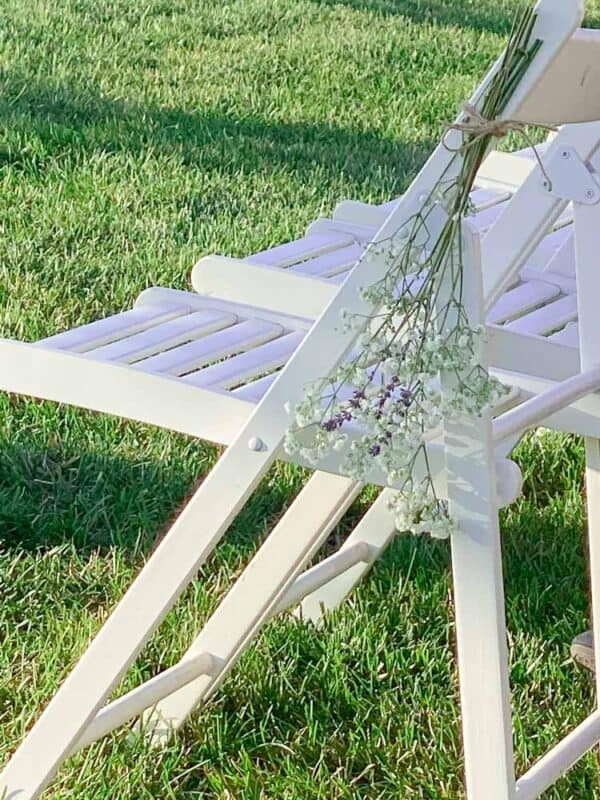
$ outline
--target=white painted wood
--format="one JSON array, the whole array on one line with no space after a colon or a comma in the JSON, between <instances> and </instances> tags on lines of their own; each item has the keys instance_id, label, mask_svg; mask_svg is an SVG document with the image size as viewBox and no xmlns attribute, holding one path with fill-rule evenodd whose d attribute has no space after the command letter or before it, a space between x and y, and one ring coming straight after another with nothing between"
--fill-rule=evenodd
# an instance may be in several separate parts
<instances>
[{"instance_id":1,"label":"white painted wood","mask_svg":"<svg viewBox=\"0 0 600 800\"><path fill-rule=\"evenodd\" d=\"M392 492L385 488L365 514L339 551L341 553L359 544L368 544L370 556L304 597L303 602L296 612L297 616L317 623L323 618L324 614L337 608L365 576L387 547L397 533L394 519L389 507Z\"/></svg>"},{"instance_id":2,"label":"white painted wood","mask_svg":"<svg viewBox=\"0 0 600 800\"><path fill-rule=\"evenodd\" d=\"M359 563L368 564L371 559L370 548L367 543L360 541L349 547L338 551L306 571L295 580L281 598L273 612L275 614L285 611L301 602L307 595L333 580Z\"/></svg>"},{"instance_id":3,"label":"white painted wood","mask_svg":"<svg viewBox=\"0 0 600 800\"><path fill-rule=\"evenodd\" d=\"M363 253L365 245L362 243L357 243L305 261L289 268L295 273L310 276L328 278L347 271L354 266Z\"/></svg>"},{"instance_id":4,"label":"white painted wood","mask_svg":"<svg viewBox=\"0 0 600 800\"><path fill-rule=\"evenodd\" d=\"M181 725L196 706L217 688L234 664L246 645L265 622L271 617L279 602L305 565L311 558L360 491L361 485L347 478L317 473L311 478L198 635L183 660L203 651L212 652L224 661L220 669L214 676L202 676L162 701L144 722L145 732L150 734L154 743L161 744Z\"/></svg>"},{"instance_id":5,"label":"white painted wood","mask_svg":"<svg viewBox=\"0 0 600 800\"><path fill-rule=\"evenodd\" d=\"M532 160L510 153L494 150L489 153L483 163L477 175L477 184L482 187L511 193L519 188L534 170L536 165Z\"/></svg>"},{"instance_id":6,"label":"white painted wood","mask_svg":"<svg viewBox=\"0 0 600 800\"><path fill-rule=\"evenodd\" d=\"M574 240L572 234L564 239L548 263L545 268L545 275L553 274L557 274L571 279L575 279L575 261Z\"/></svg>"},{"instance_id":7,"label":"white painted wood","mask_svg":"<svg viewBox=\"0 0 600 800\"><path fill-rule=\"evenodd\" d=\"M317 276L307 277L291 269L282 269L219 256L207 256L197 263L192 272L192 285L197 292L211 296L216 296L224 300L260 305L285 314L293 314L308 318L316 319L335 294L335 288Z\"/></svg>"},{"instance_id":8,"label":"white painted wood","mask_svg":"<svg viewBox=\"0 0 600 800\"><path fill-rule=\"evenodd\" d=\"M198 653L193 657L181 662L159 674L101 709L75 744L70 754L75 753L139 715L146 709L152 707L165 697L189 683L200 675L214 674L221 666L220 661L211 653Z\"/></svg>"},{"instance_id":9,"label":"white painted wood","mask_svg":"<svg viewBox=\"0 0 600 800\"><path fill-rule=\"evenodd\" d=\"M297 332L293 332L226 360L187 375L184 379L187 383L202 387L216 386L223 389L233 388L247 381L255 379L266 373L283 366L301 343L304 334Z\"/></svg>"},{"instance_id":10,"label":"white painted wood","mask_svg":"<svg viewBox=\"0 0 600 800\"><path fill-rule=\"evenodd\" d=\"M600 740L600 712L596 711L588 717L544 756L516 782L516 800L534 800L549 788Z\"/></svg>"},{"instance_id":11,"label":"white painted wood","mask_svg":"<svg viewBox=\"0 0 600 800\"><path fill-rule=\"evenodd\" d=\"M255 403L261 399L277 377L278 373L274 372L270 374L239 387L233 390L233 395L237 398Z\"/></svg>"},{"instance_id":12,"label":"white painted wood","mask_svg":"<svg viewBox=\"0 0 600 800\"><path fill-rule=\"evenodd\" d=\"M535 249L527 259L527 266L543 271L549 268L551 263L555 259L572 236L572 230L571 226L564 226L552 231L543 237Z\"/></svg>"},{"instance_id":13,"label":"white painted wood","mask_svg":"<svg viewBox=\"0 0 600 800\"><path fill-rule=\"evenodd\" d=\"M0 390L8 391L86 408L155 425L221 444L231 443L254 409L253 404L230 394L207 391L170 376L151 374L122 365L109 362L95 362L83 355L44 349L22 342L0 340L0 358L3 366L0 372Z\"/></svg>"},{"instance_id":14,"label":"white painted wood","mask_svg":"<svg viewBox=\"0 0 600 800\"><path fill-rule=\"evenodd\" d=\"M216 297L202 296L192 292L159 287L153 287L142 292L135 301L135 308L168 304L176 304L187 303L190 312L209 309L217 309L228 314L234 314L240 319L258 319L268 322L277 324L289 330L308 330L314 325L314 320L274 311L266 307L224 300Z\"/></svg>"},{"instance_id":15,"label":"white painted wood","mask_svg":"<svg viewBox=\"0 0 600 800\"><path fill-rule=\"evenodd\" d=\"M570 346L556 341L554 336L548 338L526 335L495 325L487 325L486 332L490 361L495 371L506 373L505 378L509 384L512 382L511 373L545 379L549 381L560 381L579 372L579 353Z\"/></svg>"},{"instance_id":16,"label":"white painted wood","mask_svg":"<svg viewBox=\"0 0 600 800\"><path fill-rule=\"evenodd\" d=\"M160 323L189 313L192 309L184 302L180 304L173 303L133 309L41 340L37 342L36 346L75 352L83 352L138 332Z\"/></svg>"},{"instance_id":17,"label":"white painted wood","mask_svg":"<svg viewBox=\"0 0 600 800\"><path fill-rule=\"evenodd\" d=\"M475 229L481 233L483 233L491 227L501 216L507 207L507 201L504 201L488 206L482 210L470 215L468 218Z\"/></svg>"},{"instance_id":18,"label":"white painted wood","mask_svg":"<svg viewBox=\"0 0 600 800\"><path fill-rule=\"evenodd\" d=\"M31 800L44 788L142 647L224 532L277 455L288 420L283 409L284 401L297 402L307 377L329 373L352 346L352 335L337 329L341 308L356 312L371 311L357 290L369 279L377 280L387 268L384 259L359 263L245 424L239 434L197 491L81 660L0 775L0 790L18 794L20 800ZM511 117L580 20L580 4L565 4L563 0L541 0L534 35L544 39L539 52L505 113ZM482 436L477 451L469 451L462 460L459 448L449 445L449 475L467 480L486 510L480 511L469 503L465 516L474 527L465 529L467 534L490 533L489 516L494 505L489 439L481 446ZM376 241L385 239L419 208L421 194L429 192L442 173L451 178L452 149L461 141L458 133L451 130L376 236ZM465 725L467 753L469 800L507 800L504 750L496 730L480 748L493 789L481 795L477 777L486 770L472 761L477 725L472 722ZM471 588L484 590L478 598L483 620L490 614L498 594L494 571L498 558L494 548L498 537L488 537L483 541L486 558L475 558L475 566L482 568ZM483 690L484 707L494 720L501 713L494 667L501 663L503 632L499 627L496 638L488 635L492 652L480 666L489 667L491 690ZM278 574L259 607L248 603L252 626L258 626L285 588ZM455 574L466 568L473 553L470 543L454 548ZM469 619L471 604L457 592L457 609L461 627ZM295 537L286 536L283 547L287 564ZM496 65L472 99L475 104L488 84ZM239 648L245 644L249 628L246 617ZM459 635L459 649L464 663L465 639ZM466 570L456 587L470 584ZM95 364L97 375L101 367L115 369L113 364ZM460 499L453 498L461 522ZM467 677L479 677L470 664ZM290 568L285 580L293 581L295 572ZM495 762L486 757L494 746ZM198 402L199 414L207 412ZM299 520L291 522L295 531ZM19 381L28 383L21 373ZM260 444L249 448L249 442Z\"/></svg>"},{"instance_id":19,"label":"white painted wood","mask_svg":"<svg viewBox=\"0 0 600 800\"><path fill-rule=\"evenodd\" d=\"M498 300L506 286L532 253L546 232L565 209L566 203L549 194L542 186L542 176L537 164L515 194L504 213L483 239L482 246L482 261L485 265L484 276L484 295L488 308ZM590 159L597 150L600 142L600 123L585 123L580 125L565 126L549 145L547 152L549 158L561 147L574 147L584 161Z\"/></svg>"},{"instance_id":20,"label":"white painted wood","mask_svg":"<svg viewBox=\"0 0 600 800\"><path fill-rule=\"evenodd\" d=\"M598 95L597 88L600 83L600 31L591 29L578 29L566 44L517 113L516 118L531 123L562 124L595 121L600 119L600 99Z\"/></svg>"},{"instance_id":21,"label":"white painted wood","mask_svg":"<svg viewBox=\"0 0 600 800\"><path fill-rule=\"evenodd\" d=\"M122 363L132 363L137 360L151 356L234 324L237 320L237 316L214 310L208 310L190 313L167 322L152 327L144 331L124 338L106 345L86 351L86 355L96 360L118 361Z\"/></svg>"},{"instance_id":22,"label":"white painted wood","mask_svg":"<svg viewBox=\"0 0 600 800\"><path fill-rule=\"evenodd\" d=\"M465 417L461 420L445 421L444 432L449 512L457 527L451 538L455 617L461 703L466 792L468 800L514 800L515 782L501 548L491 422L489 418ZM463 300L471 326L479 325L484 318L484 308L479 239L465 223L464 261L465 265ZM456 376L442 374L442 394L454 385ZM484 353L481 364L487 364Z\"/></svg>"},{"instance_id":23,"label":"white painted wood","mask_svg":"<svg viewBox=\"0 0 600 800\"><path fill-rule=\"evenodd\" d=\"M244 321L202 338L179 346L137 362L132 369L148 372L180 376L198 369L212 362L243 351L255 348L264 343L277 338L284 332L279 325L260 320L253 319Z\"/></svg>"},{"instance_id":24,"label":"white painted wood","mask_svg":"<svg viewBox=\"0 0 600 800\"><path fill-rule=\"evenodd\" d=\"M544 335L560 329L570 322L577 320L577 296L569 295L560 298L534 311L508 323L507 328L514 331L534 335Z\"/></svg>"},{"instance_id":25,"label":"white painted wood","mask_svg":"<svg viewBox=\"0 0 600 800\"><path fill-rule=\"evenodd\" d=\"M545 419L593 392L600 390L600 365L584 371L577 375L557 384L545 392L537 395L506 412L496 419L493 424L493 435L494 443L498 443L519 433L524 432L527 428L540 425Z\"/></svg>"},{"instance_id":26,"label":"white painted wood","mask_svg":"<svg viewBox=\"0 0 600 800\"><path fill-rule=\"evenodd\" d=\"M338 231L329 231L321 233L314 233L298 240L259 252L247 258L246 263L277 267L286 267L304 261L308 259L352 244L354 240L353 235L345 235Z\"/></svg>"},{"instance_id":27,"label":"white painted wood","mask_svg":"<svg viewBox=\"0 0 600 800\"><path fill-rule=\"evenodd\" d=\"M563 410L559 411L544 419L544 427L581 436L600 436L600 396L595 393L582 398ZM493 369L491 373L504 382L521 391L521 401L525 400L530 396L541 394L554 388L556 384L543 378L517 372L505 373Z\"/></svg>"},{"instance_id":28,"label":"white painted wood","mask_svg":"<svg viewBox=\"0 0 600 800\"><path fill-rule=\"evenodd\" d=\"M581 371L588 371L600 367L600 318L597 301L600 290L600 274L597 268L597 260L600 249L600 205L588 206L574 204L576 273L578 288L580 351ZM600 626L600 437L589 437L585 439L587 520L589 553L589 569L592 604L592 625L595 641L596 684L596 704L600 697L600 647L598 641Z\"/></svg>"},{"instance_id":29,"label":"white painted wood","mask_svg":"<svg viewBox=\"0 0 600 800\"><path fill-rule=\"evenodd\" d=\"M557 332L550 337L551 340L568 346L574 348L579 348L579 328L577 323L570 323L564 328Z\"/></svg>"},{"instance_id":30,"label":"white painted wood","mask_svg":"<svg viewBox=\"0 0 600 800\"><path fill-rule=\"evenodd\" d=\"M522 315L541 306L559 295L560 291L556 286L540 281L527 281L506 292L490 310L486 319L487 323L504 323Z\"/></svg>"},{"instance_id":31,"label":"white painted wood","mask_svg":"<svg viewBox=\"0 0 600 800\"><path fill-rule=\"evenodd\" d=\"M495 497L493 466L490 456L492 449L489 420L448 426L446 438L450 512L460 528L452 537L452 559L457 645L461 698L463 737L467 794L468 800L510 800L514 795L514 774L508 669L500 536Z\"/></svg>"},{"instance_id":32,"label":"white painted wood","mask_svg":"<svg viewBox=\"0 0 600 800\"><path fill-rule=\"evenodd\" d=\"M382 222L375 226L362 225L355 222L349 223L339 219L323 218L319 218L310 224L307 230L307 235L320 235L324 234L331 235L333 234L350 236L353 241L366 243L372 240L387 217L398 206L395 203L384 217Z\"/></svg>"}]
</instances>

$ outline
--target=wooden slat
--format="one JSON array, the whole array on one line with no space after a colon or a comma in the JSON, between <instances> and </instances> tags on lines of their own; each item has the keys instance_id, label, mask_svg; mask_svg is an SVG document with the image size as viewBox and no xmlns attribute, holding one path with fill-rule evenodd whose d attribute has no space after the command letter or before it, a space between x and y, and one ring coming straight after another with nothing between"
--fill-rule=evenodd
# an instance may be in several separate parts
<instances>
[{"instance_id":1,"label":"wooden slat","mask_svg":"<svg viewBox=\"0 0 600 800\"><path fill-rule=\"evenodd\" d=\"M546 335L563 327L570 322L575 320L577 316L577 297L573 295L567 295L508 324L507 328L516 332L538 335Z\"/></svg>"},{"instance_id":2,"label":"wooden slat","mask_svg":"<svg viewBox=\"0 0 600 800\"><path fill-rule=\"evenodd\" d=\"M309 259L290 268L293 271L305 275L326 278L345 272L353 266L362 255L364 251L364 245L356 243L332 252Z\"/></svg>"},{"instance_id":3,"label":"wooden slat","mask_svg":"<svg viewBox=\"0 0 600 800\"><path fill-rule=\"evenodd\" d=\"M217 310L205 310L189 314L152 327L137 334L125 338L99 348L88 351L86 355L98 360L109 360L130 363L146 358L215 332L232 325L238 320L234 314L226 314Z\"/></svg>"},{"instance_id":4,"label":"wooden slat","mask_svg":"<svg viewBox=\"0 0 600 800\"><path fill-rule=\"evenodd\" d=\"M556 298L560 295L560 289L554 285L540 281L528 281L506 292L488 313L487 322L491 324L498 323L503 323L529 312Z\"/></svg>"},{"instance_id":5,"label":"wooden slat","mask_svg":"<svg viewBox=\"0 0 600 800\"><path fill-rule=\"evenodd\" d=\"M575 280L575 258L574 239L572 233L572 227L565 230L571 233L563 241L547 265L546 271L563 276L570 279Z\"/></svg>"},{"instance_id":6,"label":"wooden slat","mask_svg":"<svg viewBox=\"0 0 600 800\"><path fill-rule=\"evenodd\" d=\"M335 231L308 235L300 239L254 254L245 260L251 263L272 266L286 267L304 261L308 259L352 244L354 240L352 236Z\"/></svg>"},{"instance_id":7,"label":"wooden slat","mask_svg":"<svg viewBox=\"0 0 600 800\"><path fill-rule=\"evenodd\" d=\"M474 228L480 232L485 231L493 225L501 215L507 206L507 202L503 201L484 208L482 211L478 211L468 217L469 221Z\"/></svg>"},{"instance_id":8,"label":"wooden slat","mask_svg":"<svg viewBox=\"0 0 600 800\"><path fill-rule=\"evenodd\" d=\"M546 268L551 260L568 239L572 236L572 231L570 227L562 227L544 236L538 245L533 251L527 260L527 266L542 270Z\"/></svg>"},{"instance_id":9,"label":"wooden slat","mask_svg":"<svg viewBox=\"0 0 600 800\"><path fill-rule=\"evenodd\" d=\"M278 376L279 372L273 372L269 374L248 383L233 390L232 394L237 398L246 401L256 403L260 401L267 390Z\"/></svg>"},{"instance_id":10,"label":"wooden slat","mask_svg":"<svg viewBox=\"0 0 600 800\"><path fill-rule=\"evenodd\" d=\"M577 323L569 323L569 324L549 337L552 341L575 348L579 348L579 327Z\"/></svg>"},{"instance_id":11,"label":"wooden slat","mask_svg":"<svg viewBox=\"0 0 600 800\"><path fill-rule=\"evenodd\" d=\"M187 375L184 380L197 386L206 387L218 387L224 389L230 388L257 377L286 363L289 358L299 345L303 338L302 333L294 332L217 364L205 368Z\"/></svg>"},{"instance_id":12,"label":"wooden slat","mask_svg":"<svg viewBox=\"0 0 600 800\"><path fill-rule=\"evenodd\" d=\"M247 320L226 329L136 363L133 367L147 372L168 374L180 376L192 370L200 368L214 361L268 341L280 335L283 329L277 325L259 320Z\"/></svg>"},{"instance_id":13,"label":"wooden slat","mask_svg":"<svg viewBox=\"0 0 600 800\"><path fill-rule=\"evenodd\" d=\"M37 346L83 353L93 348L101 346L146 329L152 326L189 313L191 308L183 303L179 305L173 304L149 305L140 307L96 321L38 341Z\"/></svg>"},{"instance_id":14,"label":"wooden slat","mask_svg":"<svg viewBox=\"0 0 600 800\"><path fill-rule=\"evenodd\" d=\"M497 189L475 187L470 195L470 200L477 213L483 212L485 210L509 199L511 195L509 191Z\"/></svg>"}]
</instances>

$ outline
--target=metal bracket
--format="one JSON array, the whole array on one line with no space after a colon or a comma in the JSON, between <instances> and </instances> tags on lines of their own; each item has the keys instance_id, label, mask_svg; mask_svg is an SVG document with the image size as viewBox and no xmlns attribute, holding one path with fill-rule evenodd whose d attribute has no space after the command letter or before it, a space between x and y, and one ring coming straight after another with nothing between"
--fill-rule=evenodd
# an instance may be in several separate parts
<instances>
[{"instance_id":1,"label":"metal bracket","mask_svg":"<svg viewBox=\"0 0 600 800\"><path fill-rule=\"evenodd\" d=\"M575 149L568 147L563 147L556 151L552 157L543 164L546 174L543 178L542 185L545 191L558 198L585 205L593 205L600 202L600 185L591 169L580 157Z\"/></svg>"}]
</instances>

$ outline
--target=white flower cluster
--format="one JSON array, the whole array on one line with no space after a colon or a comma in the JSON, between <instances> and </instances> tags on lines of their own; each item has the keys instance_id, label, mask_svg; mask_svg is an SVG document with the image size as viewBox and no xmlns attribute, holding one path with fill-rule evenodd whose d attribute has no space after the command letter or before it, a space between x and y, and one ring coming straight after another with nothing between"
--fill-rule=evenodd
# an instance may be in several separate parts
<instances>
[{"instance_id":1,"label":"white flower cluster","mask_svg":"<svg viewBox=\"0 0 600 800\"><path fill-rule=\"evenodd\" d=\"M386 258L388 268L383 279L361 290L362 297L378 312L366 318L343 312L343 329L356 333L358 343L353 356L331 376L307 386L304 398L295 409L287 409L295 418L286 436L285 449L315 466L331 451L343 451L342 470L357 480L367 479L374 467L385 473L388 484L399 489L392 503L398 529L445 539L454 530L445 505L437 499L429 474L418 483L412 474L419 455L426 455L426 442L442 424L466 413L478 416L497 404L507 390L481 367L482 330L470 328L461 300L457 272L461 269L460 218L448 212L457 193L450 187L439 187L423 200L423 208L395 235L366 249L365 259ZM430 247L428 217L442 204L447 223L434 247ZM440 286L452 287L441 304Z\"/></svg>"}]
</instances>

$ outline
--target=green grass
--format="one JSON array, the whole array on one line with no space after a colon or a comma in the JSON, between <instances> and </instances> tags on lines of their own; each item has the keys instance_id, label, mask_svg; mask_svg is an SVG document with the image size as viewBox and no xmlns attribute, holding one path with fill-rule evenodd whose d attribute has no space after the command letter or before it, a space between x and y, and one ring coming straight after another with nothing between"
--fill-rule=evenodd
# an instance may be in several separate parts
<instances>
[{"instance_id":1,"label":"green grass","mask_svg":"<svg viewBox=\"0 0 600 800\"><path fill-rule=\"evenodd\" d=\"M301 234L308 223L344 196L379 202L404 190L448 119L502 47L516 0L197 0L99 0L6 0L0 7L0 178L3 234L0 240L1 335L32 339L128 306L143 288L155 284L186 288L193 260L211 250L239 256ZM457 798L463 792L447 545L399 538L370 578L320 632L284 618L269 626L218 693L160 759L118 734L70 760L47 795L63 799L219 798L296 800L356 798ZM3 395L0 399L0 760L4 759L67 673L151 550L154 541L217 456L213 447L149 427ZM588 623L583 539L582 448L577 440L540 434L523 442L518 455L527 477L524 496L503 518L518 767L522 768L586 715L593 703L590 679L568 661L569 638ZM175 661L304 479L301 471L279 465L273 469L212 559L141 656L123 689ZM589 756L546 797L579 800L596 797L595 756ZM600 23L600 7L593 3L588 22Z\"/></svg>"}]
</instances>

